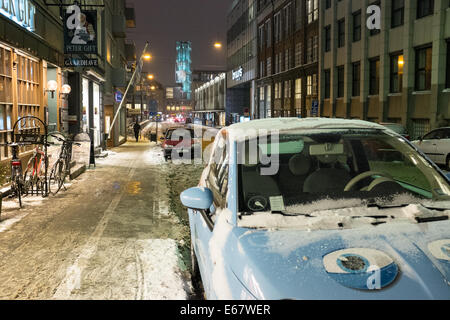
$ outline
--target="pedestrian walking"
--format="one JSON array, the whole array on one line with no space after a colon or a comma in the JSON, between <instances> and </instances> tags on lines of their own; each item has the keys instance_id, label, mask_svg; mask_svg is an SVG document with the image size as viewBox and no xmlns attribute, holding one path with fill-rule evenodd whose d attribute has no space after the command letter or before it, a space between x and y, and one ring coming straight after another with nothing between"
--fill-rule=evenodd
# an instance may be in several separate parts
<instances>
[{"instance_id":1,"label":"pedestrian walking","mask_svg":"<svg viewBox=\"0 0 450 320\"><path fill-rule=\"evenodd\" d=\"M137 143L139 141L139 137L141 129L141 127L137 121L136 122L133 127L136 140Z\"/></svg>"}]
</instances>

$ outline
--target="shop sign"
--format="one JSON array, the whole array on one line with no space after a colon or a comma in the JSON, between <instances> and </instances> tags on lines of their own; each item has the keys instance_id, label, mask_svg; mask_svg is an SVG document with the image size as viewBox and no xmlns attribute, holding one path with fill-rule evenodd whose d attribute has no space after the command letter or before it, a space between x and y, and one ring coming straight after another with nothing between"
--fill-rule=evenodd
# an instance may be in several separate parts
<instances>
[{"instance_id":1,"label":"shop sign","mask_svg":"<svg viewBox=\"0 0 450 320\"><path fill-rule=\"evenodd\" d=\"M241 67L235 71L232 71L232 80L236 81L240 81L242 79L243 75L243 68Z\"/></svg>"},{"instance_id":2,"label":"shop sign","mask_svg":"<svg viewBox=\"0 0 450 320\"><path fill-rule=\"evenodd\" d=\"M120 92L118 90L115 94L115 101L117 102L121 102L123 99L123 94Z\"/></svg>"},{"instance_id":3,"label":"shop sign","mask_svg":"<svg viewBox=\"0 0 450 320\"><path fill-rule=\"evenodd\" d=\"M31 0L0 0L0 13L21 26L31 32L35 32L35 22L36 8Z\"/></svg>"},{"instance_id":4,"label":"shop sign","mask_svg":"<svg viewBox=\"0 0 450 320\"><path fill-rule=\"evenodd\" d=\"M97 11L93 10L87 11L81 11L80 7L76 5L72 5L67 8L64 18L64 54L97 54L98 49L97 40Z\"/></svg>"},{"instance_id":5,"label":"shop sign","mask_svg":"<svg viewBox=\"0 0 450 320\"><path fill-rule=\"evenodd\" d=\"M88 59L70 58L66 58L64 64L67 67L98 67L98 59Z\"/></svg>"},{"instance_id":6,"label":"shop sign","mask_svg":"<svg viewBox=\"0 0 450 320\"><path fill-rule=\"evenodd\" d=\"M319 110L319 105L318 101L314 100L312 103L311 112L311 116L318 116Z\"/></svg>"}]
</instances>

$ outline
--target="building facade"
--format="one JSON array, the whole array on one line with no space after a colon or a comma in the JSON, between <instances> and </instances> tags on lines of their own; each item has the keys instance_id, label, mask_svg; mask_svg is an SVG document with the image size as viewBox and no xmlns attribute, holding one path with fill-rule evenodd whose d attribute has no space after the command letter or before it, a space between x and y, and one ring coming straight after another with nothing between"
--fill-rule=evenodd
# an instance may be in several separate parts
<instances>
[{"instance_id":1,"label":"building facade","mask_svg":"<svg viewBox=\"0 0 450 320\"><path fill-rule=\"evenodd\" d=\"M212 80L204 84L199 88L195 90L195 112L194 110L195 118L193 122L213 127L222 127L226 125L226 112L225 108L226 102L227 86L226 73L221 73Z\"/></svg>"},{"instance_id":2,"label":"building facade","mask_svg":"<svg viewBox=\"0 0 450 320\"><path fill-rule=\"evenodd\" d=\"M256 18L256 9L257 1L253 0L235 0L232 4L227 17L227 65L226 120L227 124L239 122L242 117L250 118L251 117L256 118L256 95L257 59Z\"/></svg>"},{"instance_id":3,"label":"building facade","mask_svg":"<svg viewBox=\"0 0 450 320\"><path fill-rule=\"evenodd\" d=\"M61 93L62 86L67 83L67 74L63 68L64 63L63 46L63 29L58 7L47 7L44 1L36 1L24 0L19 7L16 1L1 1L0 6L0 143L13 142L13 127L17 120L26 116L34 116L49 124L50 130L59 130L64 132L68 130L66 114L68 105L67 95ZM11 155L9 147L3 146L0 149L0 161L5 164ZM32 147L21 148L22 156L30 155ZM49 80L55 84L49 92Z\"/></svg>"},{"instance_id":4,"label":"building facade","mask_svg":"<svg viewBox=\"0 0 450 320\"><path fill-rule=\"evenodd\" d=\"M258 118L275 117L301 117L314 116L318 114L318 107L319 23L319 0L314 0L259 0L257 8L258 42L258 73L257 88Z\"/></svg>"},{"instance_id":5,"label":"building facade","mask_svg":"<svg viewBox=\"0 0 450 320\"><path fill-rule=\"evenodd\" d=\"M449 124L450 116L450 15L450 0L383 0L379 1L355 0L330 1L326 0L320 8L320 43L321 47L320 72L320 112L322 116L361 119L377 122L391 122L404 124L412 138L417 138L433 128ZM381 8L380 29L369 29L366 22L372 18L374 12L367 7L375 4Z\"/></svg>"},{"instance_id":6,"label":"building facade","mask_svg":"<svg viewBox=\"0 0 450 320\"><path fill-rule=\"evenodd\" d=\"M184 98L187 100L191 100L192 90L192 71L191 67L192 61L191 57L192 47L192 43L189 41L177 41L176 46L177 57L176 60L176 83L181 84L183 89Z\"/></svg>"}]
</instances>

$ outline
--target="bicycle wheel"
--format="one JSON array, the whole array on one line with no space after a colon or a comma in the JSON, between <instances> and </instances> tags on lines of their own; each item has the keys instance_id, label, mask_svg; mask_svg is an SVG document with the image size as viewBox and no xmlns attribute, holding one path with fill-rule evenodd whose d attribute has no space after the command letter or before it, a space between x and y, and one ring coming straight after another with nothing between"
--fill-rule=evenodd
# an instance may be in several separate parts
<instances>
[{"instance_id":1,"label":"bicycle wheel","mask_svg":"<svg viewBox=\"0 0 450 320\"><path fill-rule=\"evenodd\" d=\"M18 199L20 208L22 208L22 200L21 196L22 192L21 187L21 178L18 176L17 175L14 184L13 189L15 189L15 193Z\"/></svg>"},{"instance_id":2,"label":"bicycle wheel","mask_svg":"<svg viewBox=\"0 0 450 320\"><path fill-rule=\"evenodd\" d=\"M54 165L51 171L49 185L49 192L55 195L59 192L64 183L65 177L65 173L64 164L63 162L60 158Z\"/></svg>"}]
</instances>

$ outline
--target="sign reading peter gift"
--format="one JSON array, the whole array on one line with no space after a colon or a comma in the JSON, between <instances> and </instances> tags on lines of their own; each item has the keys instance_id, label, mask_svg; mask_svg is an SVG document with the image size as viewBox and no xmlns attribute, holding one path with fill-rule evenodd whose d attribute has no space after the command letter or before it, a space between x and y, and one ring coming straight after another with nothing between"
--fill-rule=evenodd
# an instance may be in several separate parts
<instances>
[{"instance_id":1,"label":"sign reading peter gift","mask_svg":"<svg viewBox=\"0 0 450 320\"><path fill-rule=\"evenodd\" d=\"M29 0L0 0L0 13L29 31L34 32L35 30L35 19L36 9L33 3Z\"/></svg>"},{"instance_id":2,"label":"sign reading peter gift","mask_svg":"<svg viewBox=\"0 0 450 320\"><path fill-rule=\"evenodd\" d=\"M97 39L97 11L93 10L89 11L81 11L80 7L76 5L71 5L66 10L64 20L64 40L65 38L64 48L65 54L96 54L98 50Z\"/></svg>"}]
</instances>

